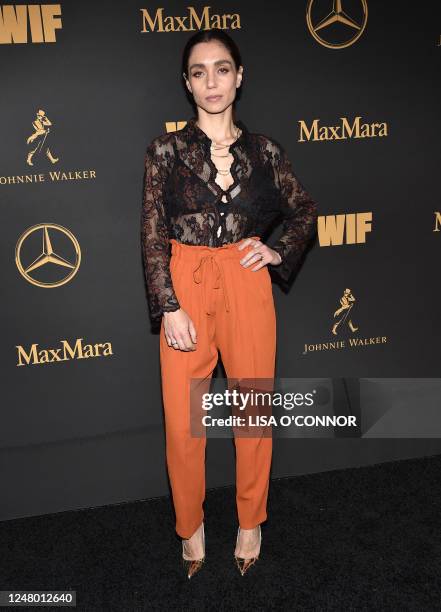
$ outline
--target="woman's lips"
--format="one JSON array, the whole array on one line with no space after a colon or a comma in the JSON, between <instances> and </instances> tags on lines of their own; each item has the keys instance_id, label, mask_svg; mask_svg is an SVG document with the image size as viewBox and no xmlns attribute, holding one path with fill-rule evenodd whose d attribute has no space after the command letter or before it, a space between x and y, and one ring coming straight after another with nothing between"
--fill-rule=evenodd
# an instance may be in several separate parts
<instances>
[{"instance_id":1,"label":"woman's lips","mask_svg":"<svg viewBox=\"0 0 441 612\"><path fill-rule=\"evenodd\" d=\"M215 96L209 96L205 99L208 101L216 101L222 97L221 95L217 95Z\"/></svg>"}]
</instances>

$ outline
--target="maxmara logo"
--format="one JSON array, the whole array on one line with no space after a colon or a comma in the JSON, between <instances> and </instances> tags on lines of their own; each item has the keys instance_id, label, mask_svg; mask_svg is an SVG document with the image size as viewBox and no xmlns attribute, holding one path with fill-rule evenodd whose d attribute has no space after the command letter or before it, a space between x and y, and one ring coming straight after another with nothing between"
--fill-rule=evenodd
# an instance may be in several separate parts
<instances>
[{"instance_id":1,"label":"maxmara logo","mask_svg":"<svg viewBox=\"0 0 441 612\"><path fill-rule=\"evenodd\" d=\"M154 9L141 8L142 28L140 33L157 32L168 32L204 30L208 30L212 28L227 29L241 29L240 17L238 13L226 14L220 14L212 12L211 6L205 6L198 11L194 6L187 6L187 15L173 16L164 14L165 8L158 8L153 13Z\"/></svg>"},{"instance_id":2,"label":"maxmara logo","mask_svg":"<svg viewBox=\"0 0 441 612\"><path fill-rule=\"evenodd\" d=\"M39 348L38 344L34 343L30 348L26 349L22 345L17 345L18 362L16 366L35 365L40 365L49 363L69 361L79 359L87 359L97 357L107 357L113 355L112 346L110 342L90 344L83 343L84 338L78 338L72 346L67 340L62 340L59 347L53 348Z\"/></svg>"},{"instance_id":3,"label":"maxmara logo","mask_svg":"<svg viewBox=\"0 0 441 612\"><path fill-rule=\"evenodd\" d=\"M354 138L360 138L358 139L388 136L388 127L386 122L374 122L372 123L362 122L362 116L357 116L352 121L345 117L341 117L338 125L331 126L321 125L319 118L313 120L309 125L303 120L299 120L299 137L298 142L317 141L344 140Z\"/></svg>"},{"instance_id":4,"label":"maxmara logo","mask_svg":"<svg viewBox=\"0 0 441 612\"><path fill-rule=\"evenodd\" d=\"M61 14L61 4L33 4L31 5L6 5L0 6L0 44L35 43L56 43L56 29L62 29Z\"/></svg>"}]
</instances>

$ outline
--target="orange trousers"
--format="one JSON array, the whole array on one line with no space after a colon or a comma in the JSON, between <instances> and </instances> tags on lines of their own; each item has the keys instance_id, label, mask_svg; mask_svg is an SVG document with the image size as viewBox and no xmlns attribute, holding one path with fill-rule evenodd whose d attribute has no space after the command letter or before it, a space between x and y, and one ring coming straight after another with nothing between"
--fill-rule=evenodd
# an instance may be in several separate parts
<instances>
[{"instance_id":1,"label":"orange trousers","mask_svg":"<svg viewBox=\"0 0 441 612\"><path fill-rule=\"evenodd\" d=\"M182 351L168 345L164 333L164 317L161 324L160 343L160 363L166 434L166 457L176 518L176 532L183 538L190 538L204 519L206 437L192 437L190 430L190 380L207 378L210 382L220 352L227 378L274 378L276 343L276 320L271 279L266 265L257 271L251 270L257 262L246 268L239 262L253 246L249 245L241 250L237 248L242 241L217 247L185 245L171 238L172 247L170 270L174 289L181 306L193 320L197 334L196 351ZM272 454L272 437L240 437L235 434L236 464L236 500L239 524L244 529L251 529L268 518L266 510Z\"/></svg>"}]
</instances>

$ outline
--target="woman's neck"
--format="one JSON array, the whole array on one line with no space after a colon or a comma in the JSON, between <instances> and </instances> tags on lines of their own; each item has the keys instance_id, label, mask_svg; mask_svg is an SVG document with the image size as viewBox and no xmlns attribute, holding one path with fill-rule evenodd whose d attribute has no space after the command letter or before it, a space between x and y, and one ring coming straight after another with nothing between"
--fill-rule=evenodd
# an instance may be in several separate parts
<instances>
[{"instance_id":1,"label":"woman's neck","mask_svg":"<svg viewBox=\"0 0 441 612\"><path fill-rule=\"evenodd\" d=\"M236 140L238 133L238 129L235 125L231 116L226 119L216 116L210 119L199 116L196 121L196 125L214 142L219 143L227 143Z\"/></svg>"}]
</instances>

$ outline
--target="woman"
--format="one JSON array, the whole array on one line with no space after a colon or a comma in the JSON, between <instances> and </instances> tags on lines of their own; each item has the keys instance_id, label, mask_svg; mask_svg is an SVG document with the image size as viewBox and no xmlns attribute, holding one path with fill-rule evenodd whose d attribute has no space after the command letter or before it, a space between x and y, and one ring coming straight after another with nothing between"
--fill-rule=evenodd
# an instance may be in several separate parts
<instances>
[{"instance_id":1,"label":"woman","mask_svg":"<svg viewBox=\"0 0 441 612\"><path fill-rule=\"evenodd\" d=\"M185 85L192 97L198 115L191 118L182 130L157 136L146 150L141 233L151 321L160 323L160 360L166 431L166 454L176 518L176 530L182 539L184 564L189 578L200 569L205 558L204 513L202 507L205 496L205 437L192 437L189 424L190 378L210 380L220 352L228 378L274 378L276 345L276 323L269 265L275 279L286 285L315 229L317 213L315 204L296 177L284 149L273 139L250 132L242 121L233 119L233 104L242 82L243 68L239 51L232 38L220 29L198 32L189 39L183 52L182 69ZM242 576L259 556L261 543L260 523L265 520L272 452L272 437L235 437L237 507L239 523L234 556ZM283 221L283 235L271 248L260 239L277 218Z\"/></svg>"}]
</instances>

